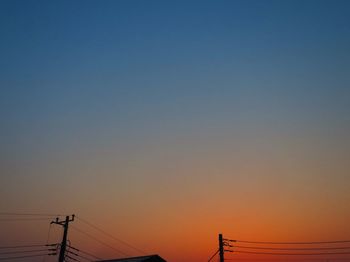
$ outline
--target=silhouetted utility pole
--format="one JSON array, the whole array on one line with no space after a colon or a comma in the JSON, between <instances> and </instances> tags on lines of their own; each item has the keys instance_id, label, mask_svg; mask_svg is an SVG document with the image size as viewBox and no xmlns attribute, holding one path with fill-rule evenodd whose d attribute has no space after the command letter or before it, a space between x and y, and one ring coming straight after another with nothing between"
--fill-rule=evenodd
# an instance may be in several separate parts
<instances>
[{"instance_id":1,"label":"silhouetted utility pole","mask_svg":"<svg viewBox=\"0 0 350 262\"><path fill-rule=\"evenodd\" d=\"M219 234L219 252L220 262L224 262L224 245L223 238L222 234Z\"/></svg>"},{"instance_id":2,"label":"silhouetted utility pole","mask_svg":"<svg viewBox=\"0 0 350 262\"><path fill-rule=\"evenodd\" d=\"M71 220L69 216L66 216L66 217L64 221L59 221L59 220L57 217L56 220L51 222L51 224L55 224L63 226L64 230L64 232L62 240L60 249L59 258L58 262L64 262L66 248L68 231L69 222L75 221L74 220L75 215L73 213Z\"/></svg>"}]
</instances>

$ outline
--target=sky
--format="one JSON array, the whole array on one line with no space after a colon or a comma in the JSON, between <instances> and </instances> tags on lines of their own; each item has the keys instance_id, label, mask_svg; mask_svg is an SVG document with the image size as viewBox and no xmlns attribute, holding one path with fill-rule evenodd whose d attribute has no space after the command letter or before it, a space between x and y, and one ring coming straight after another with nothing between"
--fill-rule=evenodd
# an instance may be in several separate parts
<instances>
[{"instance_id":1,"label":"sky","mask_svg":"<svg viewBox=\"0 0 350 262\"><path fill-rule=\"evenodd\" d=\"M350 167L350 1L297 1L155 1L37 1L2 0L0 4L0 118L0 210L4 212L25 213L74 214L148 253L157 253L171 262L191 261L195 262L206 261L217 248L218 232L232 239L289 241L317 241L345 239L349 237ZM4 221L0 221L0 245L45 242L50 221ZM103 258L121 257L115 251L88 239L73 228L69 232L73 244ZM141 255L119 242L107 237L106 243L131 255ZM94 236L105 237L77 219L71 225ZM59 242L62 229L54 225L48 239ZM233 259L243 255L229 254Z\"/></svg>"}]
</instances>

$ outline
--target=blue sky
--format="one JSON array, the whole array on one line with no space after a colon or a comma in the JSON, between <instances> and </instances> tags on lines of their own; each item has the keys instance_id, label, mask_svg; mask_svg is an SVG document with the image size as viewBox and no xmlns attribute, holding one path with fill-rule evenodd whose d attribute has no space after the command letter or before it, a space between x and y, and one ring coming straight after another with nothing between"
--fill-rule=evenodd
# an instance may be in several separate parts
<instances>
[{"instance_id":1,"label":"blue sky","mask_svg":"<svg viewBox=\"0 0 350 262\"><path fill-rule=\"evenodd\" d=\"M349 19L347 15L349 4L345 1L330 2L324 1L267 1L222 1L215 4L209 1L193 2L167 2L107 1L100 5L93 1L50 3L43 1L3 1L2 5L1 26L1 53L2 59L1 68L3 92L3 109L5 120L19 122L37 120L46 122L52 119L63 121L62 115L77 114L72 121L77 122L80 115L114 120L107 123L112 124L119 121L129 121L129 113L138 118L164 118L192 114L201 114L201 110L209 111L217 117L244 109L245 103L260 111L260 107L288 107L289 112L300 106L307 111L321 108L331 99L331 110L342 110L348 101L341 101L348 95L347 86L348 74ZM241 102L242 107L234 108Z\"/></svg>"}]
</instances>

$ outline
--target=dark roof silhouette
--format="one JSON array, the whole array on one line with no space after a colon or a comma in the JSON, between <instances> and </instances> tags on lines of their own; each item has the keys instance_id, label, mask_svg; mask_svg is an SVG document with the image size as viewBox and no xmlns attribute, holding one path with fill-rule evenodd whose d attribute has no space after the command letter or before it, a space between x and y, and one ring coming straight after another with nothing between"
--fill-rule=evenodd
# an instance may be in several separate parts
<instances>
[{"instance_id":1,"label":"dark roof silhouette","mask_svg":"<svg viewBox=\"0 0 350 262\"><path fill-rule=\"evenodd\" d=\"M133 257L127 258L115 259L107 260L97 261L100 262L166 262L166 260L165 260L158 255L150 255L148 256Z\"/></svg>"}]
</instances>

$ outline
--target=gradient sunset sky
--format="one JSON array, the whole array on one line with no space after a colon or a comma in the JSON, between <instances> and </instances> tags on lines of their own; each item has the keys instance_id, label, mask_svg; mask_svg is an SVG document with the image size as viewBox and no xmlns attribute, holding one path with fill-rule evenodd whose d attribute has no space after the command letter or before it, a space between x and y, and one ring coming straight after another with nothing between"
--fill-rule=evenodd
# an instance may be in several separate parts
<instances>
[{"instance_id":1,"label":"gradient sunset sky","mask_svg":"<svg viewBox=\"0 0 350 262\"><path fill-rule=\"evenodd\" d=\"M205 262L217 247L217 234L221 232L227 237L254 240L307 240L350 239L350 1L250 1L34 1L1 0L0 5L0 120L0 211L5 212L75 214L99 226L111 234L149 253L158 253L170 262ZM46 242L49 221L19 222L0 222L0 245ZM72 228L70 238L76 245L104 258L119 257L114 251L89 241ZM116 241L105 239L107 243L131 255L139 255ZM53 228L51 241L59 241L62 228ZM71 224L95 236L95 232L76 221Z\"/></svg>"}]
</instances>

